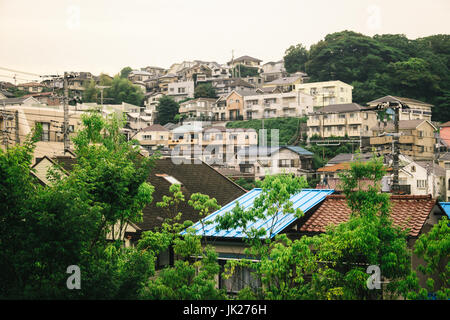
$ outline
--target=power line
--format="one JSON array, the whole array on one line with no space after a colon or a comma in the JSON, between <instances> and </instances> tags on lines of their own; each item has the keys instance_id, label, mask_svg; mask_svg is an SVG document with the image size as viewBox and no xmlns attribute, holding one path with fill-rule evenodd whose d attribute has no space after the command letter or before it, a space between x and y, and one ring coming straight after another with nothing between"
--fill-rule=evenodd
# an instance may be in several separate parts
<instances>
[{"instance_id":1,"label":"power line","mask_svg":"<svg viewBox=\"0 0 450 320\"><path fill-rule=\"evenodd\" d=\"M27 72L25 72L21 71L8 68L0 67L1 70L4 70L16 73L26 74L34 76L36 76L40 77L41 75L33 73Z\"/></svg>"}]
</instances>

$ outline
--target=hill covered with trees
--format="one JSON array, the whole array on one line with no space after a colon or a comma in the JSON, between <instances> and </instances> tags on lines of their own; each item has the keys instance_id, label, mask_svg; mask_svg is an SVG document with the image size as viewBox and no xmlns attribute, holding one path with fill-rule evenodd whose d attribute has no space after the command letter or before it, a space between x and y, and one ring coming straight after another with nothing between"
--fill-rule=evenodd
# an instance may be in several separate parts
<instances>
[{"instance_id":1,"label":"hill covered with trees","mask_svg":"<svg viewBox=\"0 0 450 320\"><path fill-rule=\"evenodd\" d=\"M363 105L372 100L387 95L407 97L423 101L434 105L432 121L450 121L450 35L440 34L412 40L401 34L390 34L376 35L372 37L351 31L343 31L329 34L322 40L312 45L308 51L302 43L289 47L285 53L284 59L286 70L291 73L298 71L305 71L310 77L310 82L334 80L340 80L353 86L353 101Z\"/></svg>"}]
</instances>

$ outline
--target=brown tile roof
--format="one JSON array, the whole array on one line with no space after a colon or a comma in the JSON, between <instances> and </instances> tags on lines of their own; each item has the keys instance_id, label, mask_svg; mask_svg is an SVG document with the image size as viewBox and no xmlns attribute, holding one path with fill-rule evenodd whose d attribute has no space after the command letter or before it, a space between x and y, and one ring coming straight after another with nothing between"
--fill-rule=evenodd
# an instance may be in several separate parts
<instances>
[{"instance_id":1,"label":"brown tile roof","mask_svg":"<svg viewBox=\"0 0 450 320\"><path fill-rule=\"evenodd\" d=\"M334 172L344 170L348 170L350 167L350 163L348 162L342 162L344 163L339 163L334 165L322 167L322 168L317 169L317 172Z\"/></svg>"},{"instance_id":2,"label":"brown tile roof","mask_svg":"<svg viewBox=\"0 0 450 320\"><path fill-rule=\"evenodd\" d=\"M151 131L169 131L168 129L163 126L159 124L154 124L152 125L142 129L142 131L146 131L144 132Z\"/></svg>"},{"instance_id":3,"label":"brown tile roof","mask_svg":"<svg viewBox=\"0 0 450 320\"><path fill-rule=\"evenodd\" d=\"M394 225L403 229L410 229L409 235L417 238L430 213L437 202L437 199L432 199L430 195L426 196L396 195L391 195L391 201L392 205L391 212L391 218L393 219ZM310 215L301 226L299 231L309 233L318 233L325 232L328 225L332 224L336 225L348 221L351 211L348 206L344 195L329 195L322 203L317 210Z\"/></svg>"}]
</instances>

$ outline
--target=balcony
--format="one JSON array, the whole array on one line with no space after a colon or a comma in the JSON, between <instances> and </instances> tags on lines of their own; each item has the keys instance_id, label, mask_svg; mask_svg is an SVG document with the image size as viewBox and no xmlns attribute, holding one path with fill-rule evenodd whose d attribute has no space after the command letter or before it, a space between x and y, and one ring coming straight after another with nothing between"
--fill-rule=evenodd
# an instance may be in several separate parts
<instances>
[{"instance_id":1,"label":"balcony","mask_svg":"<svg viewBox=\"0 0 450 320\"><path fill-rule=\"evenodd\" d=\"M328 119L324 119L323 123L325 124L323 125L345 125L346 121L346 119L344 118L326 118Z\"/></svg>"}]
</instances>

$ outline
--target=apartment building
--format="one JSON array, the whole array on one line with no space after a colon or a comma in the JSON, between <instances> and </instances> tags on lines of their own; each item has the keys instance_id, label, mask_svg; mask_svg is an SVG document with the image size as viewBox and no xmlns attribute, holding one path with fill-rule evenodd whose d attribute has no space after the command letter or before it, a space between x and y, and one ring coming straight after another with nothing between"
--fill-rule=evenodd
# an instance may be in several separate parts
<instances>
[{"instance_id":1,"label":"apartment building","mask_svg":"<svg viewBox=\"0 0 450 320\"><path fill-rule=\"evenodd\" d=\"M399 120L415 120L422 119L431 121L432 109L433 105L414 99L392 96L389 95L369 102L367 104L372 107L376 106L381 103L388 102L399 102L403 104L408 106L410 108L401 108L399 115Z\"/></svg>"},{"instance_id":2,"label":"apartment building","mask_svg":"<svg viewBox=\"0 0 450 320\"><path fill-rule=\"evenodd\" d=\"M400 134L399 139L399 148L401 153L410 157L414 160L433 160L436 141L435 133L437 129L430 121L422 119L417 120L399 120L399 127ZM370 145L376 148L377 152L384 154L391 154L393 151L393 137L392 135L395 131L394 125L390 122L385 126L382 122L372 128L373 135L370 139Z\"/></svg>"},{"instance_id":3,"label":"apartment building","mask_svg":"<svg viewBox=\"0 0 450 320\"><path fill-rule=\"evenodd\" d=\"M198 98L191 100L187 101L180 104L179 113L186 118L201 118L203 119L212 118L213 114L213 106L217 99L207 98Z\"/></svg>"},{"instance_id":4,"label":"apartment building","mask_svg":"<svg viewBox=\"0 0 450 320\"><path fill-rule=\"evenodd\" d=\"M312 171L312 163L313 153L310 152L298 146L255 146L242 147L237 153L234 163L235 169L246 175L252 174L253 178L258 180L263 179L266 175L281 174L292 174L298 176L303 176Z\"/></svg>"},{"instance_id":5,"label":"apartment building","mask_svg":"<svg viewBox=\"0 0 450 320\"><path fill-rule=\"evenodd\" d=\"M322 107L330 105L339 104L347 104L352 103L352 91L353 87L350 85L338 80L334 81L317 82L307 83L301 83L295 85L295 90L299 91L303 93L309 94L313 96L313 103L314 107Z\"/></svg>"},{"instance_id":6,"label":"apartment building","mask_svg":"<svg viewBox=\"0 0 450 320\"><path fill-rule=\"evenodd\" d=\"M308 129L307 133L309 138L315 135L325 138L334 136L335 137L349 137L372 136L371 132L371 128L375 126L378 122L376 113L372 111L367 111L366 108L354 103L344 104L329 105L320 109L308 115L307 125Z\"/></svg>"},{"instance_id":7,"label":"apartment building","mask_svg":"<svg viewBox=\"0 0 450 320\"><path fill-rule=\"evenodd\" d=\"M283 93L278 91L273 93L260 93L248 94L244 96L244 108L243 112L244 118L248 120L253 119L271 118L280 117L298 117L305 116L313 111L313 96L296 91L287 92Z\"/></svg>"},{"instance_id":8,"label":"apartment building","mask_svg":"<svg viewBox=\"0 0 450 320\"><path fill-rule=\"evenodd\" d=\"M180 82L176 82L170 83L168 85L168 90L167 95L171 97L177 102L178 102L187 98L194 98L194 82L192 81L178 81Z\"/></svg>"}]
</instances>

